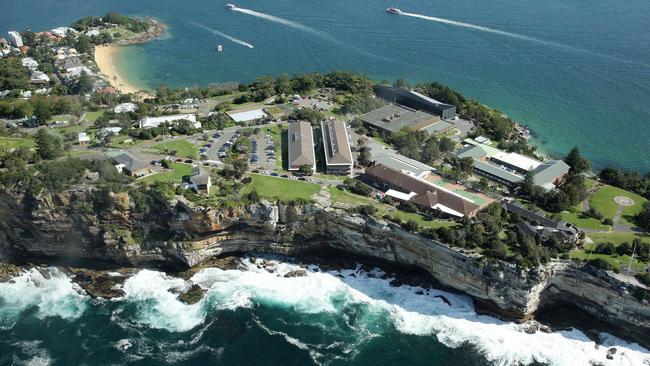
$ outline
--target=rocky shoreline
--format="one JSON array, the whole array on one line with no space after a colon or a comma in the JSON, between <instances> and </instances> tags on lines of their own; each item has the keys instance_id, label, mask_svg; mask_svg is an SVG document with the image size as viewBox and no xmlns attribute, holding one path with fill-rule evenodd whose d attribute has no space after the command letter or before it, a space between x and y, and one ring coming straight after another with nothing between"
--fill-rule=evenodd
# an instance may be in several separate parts
<instances>
[{"instance_id":1,"label":"rocky shoreline","mask_svg":"<svg viewBox=\"0 0 650 366\"><path fill-rule=\"evenodd\" d=\"M160 38L165 35L167 29L166 25L154 19L148 19L151 21L152 25L146 32L139 33L128 39L112 42L105 45L107 46L127 46L141 44Z\"/></svg>"},{"instance_id":2,"label":"rocky shoreline","mask_svg":"<svg viewBox=\"0 0 650 366\"><path fill-rule=\"evenodd\" d=\"M398 226L378 219L312 204L262 202L245 206L217 209L194 206L182 200L160 202L153 217L134 212L127 196L116 197L117 205L113 211L100 215L75 208L74 202L85 202L90 199L88 187L80 187L63 193L42 196L30 203L28 213L22 198L0 193L0 244L0 255L19 264L37 263L70 267L65 271L79 277L78 283L93 296L103 297L120 296L112 292L119 277L107 273L125 271L126 276L139 268L157 269L185 279L205 267L233 268L242 255L255 256L269 254L295 258L296 263L320 265L322 270L352 268L358 263L396 274L395 286L404 283L462 293L473 298L477 312L496 316L502 319L524 322L534 319L540 309L563 308L570 305L595 321L582 326L591 334L588 329L602 330L650 348L650 342L646 336L650 330L650 305L633 297L634 285L620 281L604 272L575 262L558 260L537 268L524 269L505 262L485 258L475 253L459 251L446 245L403 230ZM196 289L182 297L188 302L198 301L203 292ZM149 233L143 241L136 241L130 235L134 230ZM3 273L16 273L16 266L9 266ZM176 239L175 233L187 234L183 240ZM169 238L160 238L163 233L169 234Z\"/></svg>"}]
</instances>

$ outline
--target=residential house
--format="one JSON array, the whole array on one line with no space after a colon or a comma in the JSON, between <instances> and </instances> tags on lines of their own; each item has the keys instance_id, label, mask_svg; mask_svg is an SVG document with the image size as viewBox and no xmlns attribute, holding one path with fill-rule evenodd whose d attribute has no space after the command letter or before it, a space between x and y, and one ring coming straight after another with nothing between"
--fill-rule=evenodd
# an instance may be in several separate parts
<instances>
[{"instance_id":1,"label":"residential house","mask_svg":"<svg viewBox=\"0 0 650 366\"><path fill-rule=\"evenodd\" d=\"M129 103L123 103L119 104L114 107L114 113L119 113L134 112L138 110L138 106L134 103L127 102Z\"/></svg>"},{"instance_id":2,"label":"residential house","mask_svg":"<svg viewBox=\"0 0 650 366\"><path fill-rule=\"evenodd\" d=\"M300 122L290 122L288 130L288 154L289 158L288 165L288 171L298 172L302 166L309 166L313 172L316 168L316 163L314 146L313 131L310 123L302 121Z\"/></svg>"},{"instance_id":3,"label":"residential house","mask_svg":"<svg viewBox=\"0 0 650 366\"><path fill-rule=\"evenodd\" d=\"M48 75L41 71L35 70L37 71L33 71L30 80L32 84L41 85L41 84L45 84L50 82L50 78Z\"/></svg>"},{"instance_id":4,"label":"residential house","mask_svg":"<svg viewBox=\"0 0 650 366\"><path fill-rule=\"evenodd\" d=\"M348 175L352 174L354 161L351 151L347 129L344 122L334 119L321 122L321 129L327 174Z\"/></svg>"},{"instance_id":5,"label":"residential house","mask_svg":"<svg viewBox=\"0 0 650 366\"><path fill-rule=\"evenodd\" d=\"M23 41L21 35L16 31L10 31L8 32L10 44L18 48L24 46Z\"/></svg>"},{"instance_id":6,"label":"residential house","mask_svg":"<svg viewBox=\"0 0 650 366\"><path fill-rule=\"evenodd\" d=\"M90 137L84 132L79 132L78 135L78 141L79 145L88 145L90 142Z\"/></svg>"},{"instance_id":7,"label":"residential house","mask_svg":"<svg viewBox=\"0 0 650 366\"><path fill-rule=\"evenodd\" d=\"M23 66L28 68L31 71L35 71L38 67L39 65L37 61L30 57L26 57L21 59L21 62Z\"/></svg>"},{"instance_id":8,"label":"residential house","mask_svg":"<svg viewBox=\"0 0 650 366\"><path fill-rule=\"evenodd\" d=\"M147 162L144 161L127 152L116 156L112 159L114 163L116 168L121 172L127 175L138 178L151 174L152 170Z\"/></svg>"}]
</instances>

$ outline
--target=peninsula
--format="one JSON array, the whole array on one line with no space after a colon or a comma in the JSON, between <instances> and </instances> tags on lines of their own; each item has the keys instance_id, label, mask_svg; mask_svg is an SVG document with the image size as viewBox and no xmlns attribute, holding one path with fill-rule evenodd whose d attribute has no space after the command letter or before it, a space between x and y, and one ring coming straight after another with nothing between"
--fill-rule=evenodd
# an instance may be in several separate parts
<instances>
[{"instance_id":1,"label":"peninsula","mask_svg":"<svg viewBox=\"0 0 650 366\"><path fill-rule=\"evenodd\" d=\"M595 173L576 147L563 157L542 157L528 141L528 131L510 118L439 83L376 83L363 74L342 71L259 77L248 84L229 83L182 89L160 87L144 97L115 73L110 56L114 46L147 41L165 32L161 24L112 14L80 20L64 30L63 38L51 32L13 34L10 42L0 42L4 56L0 60L0 241L1 277L8 280L26 268L60 267L91 296L120 297L120 278L107 274L151 267L181 277L205 267L222 265L227 257L278 255L340 269L359 262L419 276L402 276L403 281L462 293L471 297L477 310L504 319L527 323L527 333L578 327L597 339L601 330L650 348L650 273L650 176L608 168ZM191 303L204 294L193 287L178 296Z\"/></svg>"}]
</instances>

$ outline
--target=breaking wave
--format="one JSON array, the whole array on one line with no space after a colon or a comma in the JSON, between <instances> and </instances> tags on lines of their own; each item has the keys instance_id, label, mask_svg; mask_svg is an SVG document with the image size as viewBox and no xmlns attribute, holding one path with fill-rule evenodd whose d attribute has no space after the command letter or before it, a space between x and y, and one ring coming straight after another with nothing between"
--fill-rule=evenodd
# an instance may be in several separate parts
<instances>
[{"instance_id":1,"label":"breaking wave","mask_svg":"<svg viewBox=\"0 0 650 366\"><path fill-rule=\"evenodd\" d=\"M351 345L325 345L311 343L256 321L268 334L281 336L289 343L308 352L317 363L326 358L327 347L339 347L342 353L358 350L359 343L378 336L376 325L378 319L388 318L397 330L403 333L422 336L435 336L438 341L449 347L455 348L469 343L491 362L500 365L543 363L554 365L576 365L607 361L608 348L615 345L618 349L611 364L649 365L650 352L635 344L630 344L604 333L608 344L599 346L578 330L529 334L524 331L524 326L476 314L471 301L468 297L437 290L408 286L392 287L390 278L382 280L381 271L365 272L359 269L326 273L318 271L316 267L310 267L305 276L285 278L286 273L302 270L298 266L276 261L265 261L269 266L262 268L261 264L242 261L243 270L205 269L195 275L187 282L167 277L159 272L142 271L126 282L127 300L143 301L148 305L140 309L139 319L153 327L177 331L189 330L204 322L207 314L216 310L247 308L262 306L286 309L309 320L309 316L346 317L352 308L364 307L362 316L349 328L338 331L357 332ZM207 291L203 299L195 305L185 305L170 290L178 290L194 283ZM337 331L328 325L323 332Z\"/></svg>"},{"instance_id":2,"label":"breaking wave","mask_svg":"<svg viewBox=\"0 0 650 366\"><path fill-rule=\"evenodd\" d=\"M526 334L526 326L476 314L471 299L463 295L405 285L391 286L392 279L379 270L367 271L357 269L323 272L313 265L306 268L276 260L242 260L239 270L203 269L188 280L171 277L158 271L141 270L123 283L124 297L110 301L89 302L73 283L59 271L52 269L46 272L34 270L26 271L11 282L0 284L0 313L4 319L14 319L22 312L33 308L38 318L57 316L66 319L78 319L90 305L109 311L111 321L126 331L113 339L112 348L129 359L137 360L142 357L155 357L159 351L178 361L194 359L198 355L211 355L211 359L218 359L224 348L208 346L209 329L215 330L213 322L225 311L234 313L243 310L252 317L251 325L272 337L277 337L301 352L306 352L316 364L329 364L334 361L350 361L365 350L366 346L378 338L397 333L435 338L447 347L456 348L468 345L493 364L502 365L541 363L553 365L650 365L650 353L638 345L628 343L609 335L601 334L603 345L598 345L577 330L546 333ZM206 292L198 303L189 305L178 299L181 292L197 285ZM49 361L49 353L29 351L29 357L36 363ZM157 343L153 349L150 344L161 331L170 334L171 340ZM182 334L192 337L183 343L172 341ZM606 358L610 347L618 348L611 361Z\"/></svg>"},{"instance_id":3,"label":"breaking wave","mask_svg":"<svg viewBox=\"0 0 650 366\"><path fill-rule=\"evenodd\" d=\"M7 283L0 283L0 326L4 328L12 327L17 317L24 311L35 309L35 315L40 319L51 317L59 317L63 319L75 319L80 317L88 307L88 298L80 287L74 283L64 274L55 268L39 269L32 269L24 272Z\"/></svg>"},{"instance_id":4,"label":"breaking wave","mask_svg":"<svg viewBox=\"0 0 650 366\"><path fill-rule=\"evenodd\" d=\"M212 33L228 40L236 44L238 44L252 49L255 47L251 44L245 41L236 38L219 31L199 23L193 22L189 22L192 24L202 29Z\"/></svg>"}]
</instances>

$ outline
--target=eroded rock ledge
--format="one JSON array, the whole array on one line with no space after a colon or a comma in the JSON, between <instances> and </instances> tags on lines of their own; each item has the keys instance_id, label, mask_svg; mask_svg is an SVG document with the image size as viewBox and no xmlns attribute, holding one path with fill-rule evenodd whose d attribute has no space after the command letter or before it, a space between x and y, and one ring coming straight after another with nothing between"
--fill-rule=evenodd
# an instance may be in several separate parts
<instances>
[{"instance_id":1,"label":"eroded rock ledge","mask_svg":"<svg viewBox=\"0 0 650 366\"><path fill-rule=\"evenodd\" d=\"M632 294L638 284L627 283L604 272L569 261L557 261L532 269L527 269L448 246L442 243L410 233L391 223L319 205L283 204L266 202L224 209L196 207L182 199L157 203L158 207L147 214L135 213L127 195L115 195L115 210L99 215L77 203L90 201L90 187L80 187L61 193L32 198L16 197L0 191L0 255L15 262L35 259L80 267L154 267L168 270L183 271L219 257L251 253L262 253L318 257L329 260L343 257L415 268L430 275L439 287L467 294L474 299L477 309L506 319L524 321L532 318L540 308L572 305L609 327L609 332L650 348L650 304L637 300Z\"/></svg>"}]
</instances>

